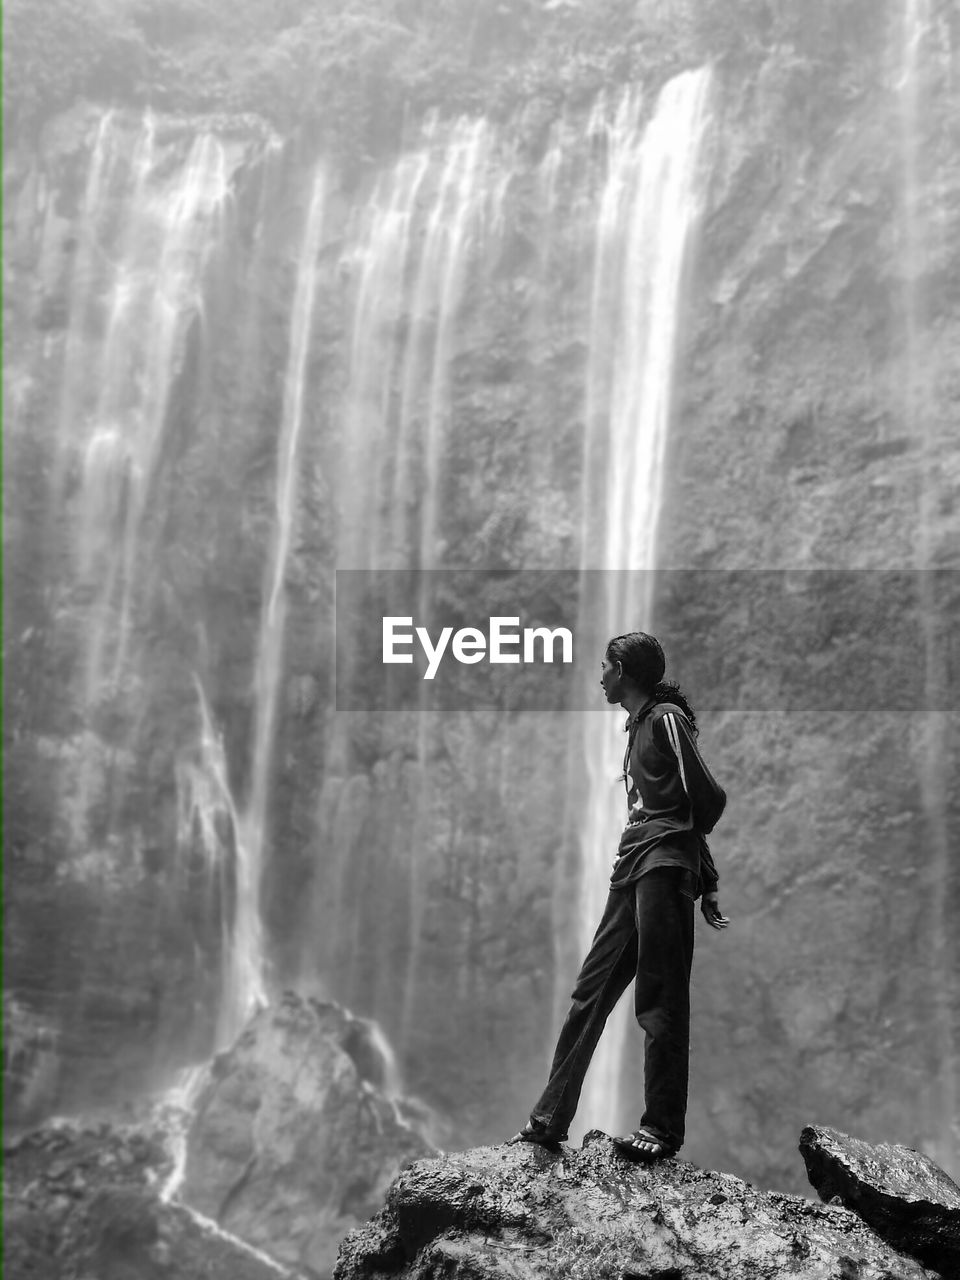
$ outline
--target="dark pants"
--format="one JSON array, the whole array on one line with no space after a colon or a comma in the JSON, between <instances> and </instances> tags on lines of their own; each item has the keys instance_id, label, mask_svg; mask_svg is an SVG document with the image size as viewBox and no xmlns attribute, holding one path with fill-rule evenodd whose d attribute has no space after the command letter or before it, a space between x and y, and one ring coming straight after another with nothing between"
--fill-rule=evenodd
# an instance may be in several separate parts
<instances>
[{"instance_id":1,"label":"dark pants","mask_svg":"<svg viewBox=\"0 0 960 1280\"><path fill-rule=\"evenodd\" d=\"M645 1034L645 1110L640 1123L652 1127L676 1149L683 1143L688 1082L689 1036L689 985L694 943L694 903L680 891L682 873L676 868L655 868L624 889L611 889L599 927L578 976L569 1013L561 1031L546 1088L531 1115L558 1133L565 1133L576 1111L585 1074L608 1016L634 976L636 1017Z\"/></svg>"}]
</instances>

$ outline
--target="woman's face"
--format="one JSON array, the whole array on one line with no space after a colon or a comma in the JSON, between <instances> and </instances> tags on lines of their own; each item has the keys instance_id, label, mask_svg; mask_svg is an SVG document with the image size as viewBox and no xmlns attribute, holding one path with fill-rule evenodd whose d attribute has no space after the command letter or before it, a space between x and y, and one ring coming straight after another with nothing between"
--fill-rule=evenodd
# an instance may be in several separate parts
<instances>
[{"instance_id":1,"label":"woman's face","mask_svg":"<svg viewBox=\"0 0 960 1280\"><path fill-rule=\"evenodd\" d=\"M620 701L622 686L622 668L620 663L612 660L605 654L601 666L601 684L607 703L616 703Z\"/></svg>"}]
</instances>

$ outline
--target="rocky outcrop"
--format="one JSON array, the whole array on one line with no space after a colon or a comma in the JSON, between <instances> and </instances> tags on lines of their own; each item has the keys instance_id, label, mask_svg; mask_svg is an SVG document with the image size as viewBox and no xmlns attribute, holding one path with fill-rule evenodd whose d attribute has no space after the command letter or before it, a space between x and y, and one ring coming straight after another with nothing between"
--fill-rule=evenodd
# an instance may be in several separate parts
<instances>
[{"instance_id":1,"label":"rocky outcrop","mask_svg":"<svg viewBox=\"0 0 960 1280\"><path fill-rule=\"evenodd\" d=\"M810 1180L824 1201L838 1200L854 1211L889 1244L916 1257L947 1276L960 1275L960 1189L935 1163L918 1151L892 1144L872 1145L832 1129L806 1126L801 1135L800 1148Z\"/></svg>"},{"instance_id":2,"label":"rocky outcrop","mask_svg":"<svg viewBox=\"0 0 960 1280\"><path fill-rule=\"evenodd\" d=\"M179 1197L226 1229L291 1264L305 1266L312 1274L329 1275L341 1236L379 1209L389 1184L406 1162L426 1155L433 1149L415 1128L410 1106L388 1098L390 1063L371 1026L333 1004L322 1004L288 992L277 1006L257 1013L233 1048L216 1059L188 1134L186 1169Z\"/></svg>"},{"instance_id":3,"label":"rocky outcrop","mask_svg":"<svg viewBox=\"0 0 960 1280\"><path fill-rule=\"evenodd\" d=\"M581 1149L564 1149L560 1155L525 1146L477 1149L418 1162L397 1179L378 1218L343 1241L335 1280L384 1280L388 1277L455 1280L608 1280L771 1280L789 1277L823 1280L919 1280L932 1274L882 1241L849 1208L815 1204L799 1197L762 1192L731 1174L707 1171L675 1158L651 1167L630 1165L617 1156L607 1135L592 1130Z\"/></svg>"},{"instance_id":4,"label":"rocky outcrop","mask_svg":"<svg viewBox=\"0 0 960 1280\"><path fill-rule=\"evenodd\" d=\"M162 1134L112 1128L61 1123L30 1133L4 1147L4 1273L19 1280L73 1280L94 1275L100 1280L285 1280L295 1280L295 1274L182 1206L162 1202L159 1192L162 1177L170 1171Z\"/></svg>"},{"instance_id":5,"label":"rocky outcrop","mask_svg":"<svg viewBox=\"0 0 960 1280\"><path fill-rule=\"evenodd\" d=\"M102 1280L276 1280L276 1276L330 1276L341 1237L379 1209L392 1179L405 1164L434 1150L419 1131L429 1126L429 1114L412 1102L391 1096L394 1084L390 1055L373 1025L336 1006L287 993L276 1006L256 1013L233 1048L215 1058L191 1104L192 1119L187 1130L183 1104L170 1093L158 1103L142 1103L127 1109L128 1124L56 1122L23 1135L5 1148L6 1266L21 1280L97 1275Z\"/></svg>"}]
</instances>

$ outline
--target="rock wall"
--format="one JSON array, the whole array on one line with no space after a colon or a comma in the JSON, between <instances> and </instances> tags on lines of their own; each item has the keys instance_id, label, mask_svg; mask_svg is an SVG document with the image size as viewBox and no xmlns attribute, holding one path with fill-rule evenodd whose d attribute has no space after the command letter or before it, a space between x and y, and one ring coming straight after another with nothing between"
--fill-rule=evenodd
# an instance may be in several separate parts
<instances>
[{"instance_id":1,"label":"rock wall","mask_svg":"<svg viewBox=\"0 0 960 1280\"><path fill-rule=\"evenodd\" d=\"M920 703L886 711L885 667L866 649L870 703L836 711L816 691L837 688L844 633L861 640L876 569L957 568L959 456L955 440L958 204L951 32L946 17L922 41L918 116L904 99L901 33L880 23L837 80L796 48L717 68L707 210L689 277L659 561L706 577L664 576L656 620L676 674L705 708L703 748L733 797L715 843L732 930L699 940L690 1155L783 1186L795 1180L784 1154L802 1113L927 1147L951 1168L948 1103L955 1094L957 877L947 854L957 841L955 651L943 649L957 601L954 578L906 612L923 651ZM136 583L132 654L120 681L89 698L89 638L96 623L111 645L124 620L115 596L100 615L96 562L78 577L87 476L109 299L95 290L79 330L75 302L85 278L85 208L102 109L78 106L7 155L6 747L9 1013L27 1046L10 1077L14 1107L30 1116L138 1090L214 1049L229 928L237 913L237 818L224 796L248 797L254 765L257 647L268 582L297 261L317 158L303 139L278 148L256 120L161 118L157 175L182 173L192 139L209 132L222 144L229 198L169 360L169 402L163 412L128 578ZM355 515L357 462L345 427L362 221L389 166L330 177L322 230L291 555L261 903L268 977L332 994L386 1027L410 1089L450 1117L456 1142L489 1140L516 1129L547 1061L560 992L574 976L578 866L574 819L584 791L563 717L546 714L338 715L333 712L332 572ZM507 149L511 193L477 252L452 333L438 537L447 563L486 568L567 568L577 560L594 198L603 155L586 110L568 116L561 201L545 219L541 181L554 110L534 101L490 145ZM838 633L823 629L785 690L733 570L779 569L750 600L772 606L820 589L798 571L846 568ZM228 784L207 807L214 837L182 825L184 769L216 774L203 747L199 681L221 743ZM400 557L412 555L424 474L415 469L401 524ZM103 239L119 255L125 196L118 186L105 204ZM131 175L144 121L115 115ZM95 552L110 566L109 520L99 511ZM130 529L122 483L110 489L119 529Z\"/></svg>"},{"instance_id":2,"label":"rock wall","mask_svg":"<svg viewBox=\"0 0 960 1280\"><path fill-rule=\"evenodd\" d=\"M931 571L958 567L957 310L960 265L955 254L960 178L948 158L955 132L947 58L930 37L919 87L922 103L915 137L904 137L903 66L893 47L863 68L863 92L819 122L793 113L789 79L778 79L773 63L750 85L730 86L718 154L714 205L704 230L672 465L674 519L665 527L665 563L706 571L678 581L664 602L661 627L686 671L699 669L719 711L706 740L732 796L716 842L725 877L725 905L739 918L720 955L712 946L698 977L694 1092L710 1158L723 1163L725 1152L777 1184L783 1176L763 1151L780 1150L805 1104L869 1134L924 1146L955 1171L957 958L953 935L960 899L956 869L958 716L955 661L956 573ZM904 172L910 147L922 160L917 204L927 221L922 253L910 259ZM797 638L807 671L786 684L779 679ZM766 617L797 619L774 628L777 650L762 657ZM752 579L739 568L785 570ZM884 572L909 571L892 590ZM725 652L702 653L719 634Z\"/></svg>"}]
</instances>

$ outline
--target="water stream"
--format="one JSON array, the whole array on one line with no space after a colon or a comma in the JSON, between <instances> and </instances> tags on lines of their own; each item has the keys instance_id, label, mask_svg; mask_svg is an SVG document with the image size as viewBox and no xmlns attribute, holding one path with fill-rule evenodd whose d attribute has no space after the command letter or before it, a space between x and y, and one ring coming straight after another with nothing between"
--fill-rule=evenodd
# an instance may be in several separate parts
<instances>
[{"instance_id":1,"label":"water stream","mask_svg":"<svg viewBox=\"0 0 960 1280\"><path fill-rule=\"evenodd\" d=\"M69 307L58 410L57 447L51 481L50 517L69 499L77 515L71 550L76 570L69 592L84 610L83 655L76 694L88 718L112 702L129 706L131 690L145 678L144 655L132 638L135 610L159 588L151 550L158 515L152 502L161 464L171 396L195 328L203 323L205 278L220 245L230 195L226 150L211 132L183 140L158 137L157 121L148 113L137 127L108 111L97 126L80 215L80 231L67 293ZM79 823L87 827L98 800L97 761L87 755L73 804ZM180 150L183 162L170 166L171 150Z\"/></svg>"},{"instance_id":2,"label":"water stream","mask_svg":"<svg viewBox=\"0 0 960 1280\"><path fill-rule=\"evenodd\" d=\"M250 848L246 829L233 797L229 780L229 767L222 736L215 728L204 690L198 679L196 683L201 727L189 758L178 760L177 774L179 810L178 827L178 849L181 859L188 859L188 873L199 862L203 895L213 904L219 925L220 981L215 1048L219 1051L229 1047L252 1012L266 1001L264 946L259 907L259 866L255 859L259 850ZM196 890L196 874L186 882L186 894Z\"/></svg>"},{"instance_id":3,"label":"water stream","mask_svg":"<svg viewBox=\"0 0 960 1280\"><path fill-rule=\"evenodd\" d=\"M264 863L270 835L269 805L275 758L274 746L278 697L283 678L287 608L286 581L296 531L298 450L307 415L307 371L317 293L317 260L323 234L328 180L322 167L315 174L303 230L292 305L289 346L278 437L272 544L264 579L254 677L253 749L249 793L238 820L238 842L245 855L238 863L237 906L230 948L240 956L244 986L230 995L231 1017L224 1029L226 1043L231 1043L254 1007L266 1000L266 961L260 903Z\"/></svg>"},{"instance_id":4,"label":"water stream","mask_svg":"<svg viewBox=\"0 0 960 1280\"><path fill-rule=\"evenodd\" d=\"M148 115L131 159L124 232L114 272L100 363L93 376L98 389L83 467L80 554L80 575L98 579L101 595L96 622L90 631L87 670L87 702L94 704L104 684L113 687L120 678L129 645L134 594L144 586L140 581L143 527L150 514L149 497L159 461L172 388L184 359L189 330L203 315L203 284L209 258L222 241L222 218L229 191L225 149L213 134L202 134L193 141L185 162L172 182L165 182L154 122Z\"/></svg>"}]
</instances>

